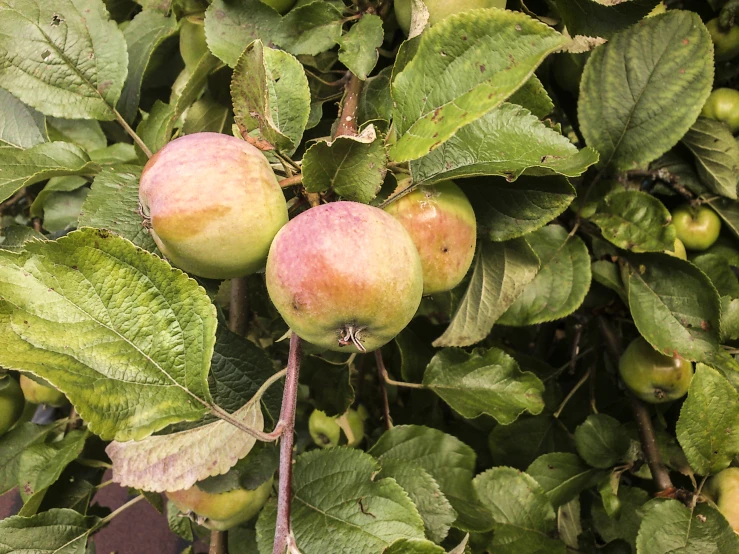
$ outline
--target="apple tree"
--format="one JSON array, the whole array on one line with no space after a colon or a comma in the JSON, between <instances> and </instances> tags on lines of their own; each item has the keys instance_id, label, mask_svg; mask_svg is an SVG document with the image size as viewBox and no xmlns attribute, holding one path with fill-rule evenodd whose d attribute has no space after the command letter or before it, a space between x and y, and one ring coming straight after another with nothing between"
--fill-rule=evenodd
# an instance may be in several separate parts
<instances>
[{"instance_id":1,"label":"apple tree","mask_svg":"<svg viewBox=\"0 0 739 554\"><path fill-rule=\"evenodd\" d=\"M0 494L21 495L21 511L0 521L0 552L94 553L95 533L139 502L150 502L193 553L229 554L739 553L739 138L739 0L712 0L312 0L1 0L0 16ZM114 483L129 489L129 501L112 511L95 503L97 491ZM140 552L134 532L122 552Z\"/></svg>"}]
</instances>

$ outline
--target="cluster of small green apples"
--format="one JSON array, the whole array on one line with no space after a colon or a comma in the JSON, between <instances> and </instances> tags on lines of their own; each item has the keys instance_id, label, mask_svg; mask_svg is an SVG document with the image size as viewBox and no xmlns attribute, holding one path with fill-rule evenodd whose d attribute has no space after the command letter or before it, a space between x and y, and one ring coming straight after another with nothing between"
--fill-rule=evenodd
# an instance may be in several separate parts
<instances>
[{"instance_id":1,"label":"cluster of small green apples","mask_svg":"<svg viewBox=\"0 0 739 554\"><path fill-rule=\"evenodd\" d=\"M385 210L356 202L338 201L308 209L288 222L287 204L281 188L264 153L243 140L217 133L197 133L174 140L150 158L142 173L139 192L141 208L153 238L163 255L174 265L197 276L218 279L239 277L265 269L268 295L287 324L301 338L324 349L352 352L374 351L394 338L412 320L423 296L446 291L459 284L471 265L476 243L476 222L473 208L460 188L451 182L422 186L390 203Z\"/></svg>"},{"instance_id":2,"label":"cluster of small green apples","mask_svg":"<svg viewBox=\"0 0 739 554\"><path fill-rule=\"evenodd\" d=\"M359 446L365 436L364 423L369 416L365 406L359 405L357 409L350 409L344 414L340 416L329 416L323 411L316 409L311 413L308 423L309 432L315 444L322 448L338 446L342 441L342 432L345 438L345 445L353 448Z\"/></svg>"},{"instance_id":3,"label":"cluster of small green apples","mask_svg":"<svg viewBox=\"0 0 739 554\"><path fill-rule=\"evenodd\" d=\"M19 381L7 373L4 377L0 377L0 437L24 419L30 419L35 405L45 405L53 407L64 407L68 402L63 393L45 381L37 377L29 377L21 374ZM27 409L31 409L29 416L23 416Z\"/></svg>"}]
</instances>

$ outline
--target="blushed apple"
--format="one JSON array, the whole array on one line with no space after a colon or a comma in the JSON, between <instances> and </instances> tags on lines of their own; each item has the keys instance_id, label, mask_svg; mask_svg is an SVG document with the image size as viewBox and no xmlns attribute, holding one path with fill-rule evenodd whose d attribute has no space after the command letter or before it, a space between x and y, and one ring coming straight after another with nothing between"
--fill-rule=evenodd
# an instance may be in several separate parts
<instances>
[{"instance_id":1,"label":"blushed apple","mask_svg":"<svg viewBox=\"0 0 739 554\"><path fill-rule=\"evenodd\" d=\"M142 210L157 246L172 264L194 275L216 279L225 279L247 275L263 269L272 239L288 218L285 198L267 159L260 151L243 140L217 133L195 133L171 141L148 161L141 176L139 195Z\"/></svg>"},{"instance_id":2,"label":"blushed apple","mask_svg":"<svg viewBox=\"0 0 739 554\"><path fill-rule=\"evenodd\" d=\"M375 350L393 339L411 320L420 304L423 287L421 260L412 239L400 223L383 210L359 203L342 201L319 206L301 213L279 231L270 248L266 270L266 282L270 298L290 328L303 339L322 348L338 351L365 352Z\"/></svg>"},{"instance_id":3,"label":"blushed apple","mask_svg":"<svg viewBox=\"0 0 739 554\"><path fill-rule=\"evenodd\" d=\"M410 235L420 255L423 272L424 296L451 290L463 279L471 264L474 256L476 240L476 218L471 204L460 188L450 180L427 186L420 186L410 193L388 205L385 210L398 220Z\"/></svg>"}]
</instances>

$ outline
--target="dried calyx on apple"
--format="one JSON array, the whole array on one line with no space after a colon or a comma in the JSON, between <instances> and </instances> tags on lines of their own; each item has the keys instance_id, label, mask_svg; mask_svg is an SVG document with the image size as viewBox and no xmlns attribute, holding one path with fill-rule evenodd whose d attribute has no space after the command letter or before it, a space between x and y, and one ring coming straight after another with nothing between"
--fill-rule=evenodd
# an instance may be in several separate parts
<instances>
[{"instance_id":1,"label":"dried calyx on apple","mask_svg":"<svg viewBox=\"0 0 739 554\"><path fill-rule=\"evenodd\" d=\"M277 232L288 220L285 198L268 161L258 149L242 140L222 134L204 132L184 136L169 143L149 160L142 173L139 192L142 214L154 240L162 253L173 265L200 277L222 279L244 276L263 269L271 242Z\"/></svg>"}]
</instances>

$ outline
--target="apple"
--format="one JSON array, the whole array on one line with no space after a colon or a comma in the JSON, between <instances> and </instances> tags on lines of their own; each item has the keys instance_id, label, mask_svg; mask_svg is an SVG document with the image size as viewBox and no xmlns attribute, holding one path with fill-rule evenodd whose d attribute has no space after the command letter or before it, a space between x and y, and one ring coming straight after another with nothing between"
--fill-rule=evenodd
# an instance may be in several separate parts
<instances>
[{"instance_id":1,"label":"apple","mask_svg":"<svg viewBox=\"0 0 739 554\"><path fill-rule=\"evenodd\" d=\"M25 375L20 375L20 387L27 402L34 404L42 404L54 407L61 407L67 405L68 401L65 395L60 391L45 381L37 377L31 378Z\"/></svg>"},{"instance_id":2,"label":"apple","mask_svg":"<svg viewBox=\"0 0 739 554\"><path fill-rule=\"evenodd\" d=\"M224 531L252 519L261 509L269 498L274 478L271 478L254 490L238 489L221 493L209 493L199 488L197 484L188 489L176 491L166 491L166 495L182 513L196 515L198 523L212 530Z\"/></svg>"},{"instance_id":3,"label":"apple","mask_svg":"<svg viewBox=\"0 0 739 554\"><path fill-rule=\"evenodd\" d=\"M682 241L686 249L700 251L705 250L711 246L718 238L721 227L721 221L716 213L711 209L704 205L697 208L694 208L686 204L675 209L672 213L672 222L676 229L677 233L677 238Z\"/></svg>"},{"instance_id":4,"label":"apple","mask_svg":"<svg viewBox=\"0 0 739 554\"><path fill-rule=\"evenodd\" d=\"M666 253L673 256L683 260L687 260L687 254L686 249L682 241L677 237L674 242L674 246L672 251L666 251Z\"/></svg>"},{"instance_id":5,"label":"apple","mask_svg":"<svg viewBox=\"0 0 739 554\"><path fill-rule=\"evenodd\" d=\"M719 88L712 91L707 100L701 112L702 116L726 123L734 134L739 133L739 91L729 88Z\"/></svg>"},{"instance_id":6,"label":"apple","mask_svg":"<svg viewBox=\"0 0 739 554\"><path fill-rule=\"evenodd\" d=\"M337 351L364 352L375 350L393 339L412 319L420 304L423 288L421 260L411 237L398 221L381 209L354 202L340 201L314 207L298 215L278 232L269 251L266 269L266 281L268 293L277 310L292 330L303 339L321 348Z\"/></svg>"},{"instance_id":7,"label":"apple","mask_svg":"<svg viewBox=\"0 0 739 554\"><path fill-rule=\"evenodd\" d=\"M483 8L499 8L504 9L506 5L506 0L423 0L429 14L428 24L433 25L446 18L454 14L474 9ZM408 36L412 18L412 0L395 0L394 5L395 15L399 26L403 31Z\"/></svg>"},{"instance_id":8,"label":"apple","mask_svg":"<svg viewBox=\"0 0 739 554\"><path fill-rule=\"evenodd\" d=\"M0 436L13 427L20 418L23 412L25 403L23 393L17 381L9 375L0 379Z\"/></svg>"},{"instance_id":9,"label":"apple","mask_svg":"<svg viewBox=\"0 0 739 554\"><path fill-rule=\"evenodd\" d=\"M364 408L364 414L359 411L364 406L359 406L358 410L350 409L340 417L331 417L326 415L323 411L316 409L310 414L308 425L310 434L313 439L315 444L322 448L327 448L339 445L342 429L347 439L347 445L353 448L358 446L363 439L365 434L364 427L364 421L368 415Z\"/></svg>"},{"instance_id":10,"label":"apple","mask_svg":"<svg viewBox=\"0 0 739 554\"><path fill-rule=\"evenodd\" d=\"M715 502L719 510L728 522L735 532L739 533L739 468L734 467L730 467L721 471L709 479L704 489L704 493Z\"/></svg>"},{"instance_id":11,"label":"apple","mask_svg":"<svg viewBox=\"0 0 739 554\"><path fill-rule=\"evenodd\" d=\"M693 374L693 368L691 362L677 356L673 357L667 356L654 349L642 336L631 342L619 360L619 372L622 379L629 390L640 399L650 403L660 403L667 402L681 398L687 393Z\"/></svg>"},{"instance_id":12,"label":"apple","mask_svg":"<svg viewBox=\"0 0 739 554\"><path fill-rule=\"evenodd\" d=\"M174 265L197 276L215 279L226 279L248 275L263 269L271 242L277 232L288 220L286 201L268 161L258 149L240 139L222 134L204 132L184 136L169 143L148 161L141 176L139 194L142 211L153 238L162 253Z\"/></svg>"},{"instance_id":13,"label":"apple","mask_svg":"<svg viewBox=\"0 0 739 554\"><path fill-rule=\"evenodd\" d=\"M420 256L423 274L423 294L428 295L451 290L463 279L471 264L474 256L476 240L476 221L473 209L468 199L457 185L449 180L428 186L421 186L390 204L384 209L398 220L410 235Z\"/></svg>"},{"instance_id":14,"label":"apple","mask_svg":"<svg viewBox=\"0 0 739 554\"><path fill-rule=\"evenodd\" d=\"M293 6L296 2L296 0L261 0L261 2L271 7L281 14L287 13Z\"/></svg>"},{"instance_id":15,"label":"apple","mask_svg":"<svg viewBox=\"0 0 739 554\"><path fill-rule=\"evenodd\" d=\"M727 61L739 55L739 26L735 25L727 29L722 28L719 23L719 18L714 18L705 24L708 31L714 44L714 57L717 62Z\"/></svg>"}]
</instances>

